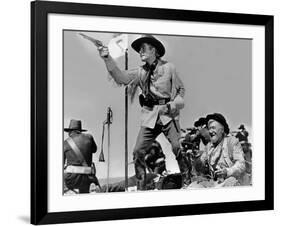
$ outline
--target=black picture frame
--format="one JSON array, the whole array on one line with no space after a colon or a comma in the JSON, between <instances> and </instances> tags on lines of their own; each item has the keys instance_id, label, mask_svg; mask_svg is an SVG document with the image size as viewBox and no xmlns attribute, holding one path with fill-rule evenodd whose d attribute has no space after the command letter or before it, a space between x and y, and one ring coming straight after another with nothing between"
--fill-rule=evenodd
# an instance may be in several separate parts
<instances>
[{"instance_id":1,"label":"black picture frame","mask_svg":"<svg viewBox=\"0 0 281 226\"><path fill-rule=\"evenodd\" d=\"M273 27L274 17L267 15L256 15L232 13L212 12L166 9L131 7L107 5L53 2L36 1L31 3L31 224L44 224L78 222L111 220L124 219L142 218L204 214L248 211L271 210L274 208L274 193L273 136L273 131L274 119L273 110L274 104L273 57ZM180 205L134 208L97 210L83 211L61 212L48 212L48 102L48 14L52 13L61 14L105 16L155 19L185 21L208 22L230 24L255 25L262 25L265 29L265 120L265 200L250 201Z\"/></svg>"}]
</instances>

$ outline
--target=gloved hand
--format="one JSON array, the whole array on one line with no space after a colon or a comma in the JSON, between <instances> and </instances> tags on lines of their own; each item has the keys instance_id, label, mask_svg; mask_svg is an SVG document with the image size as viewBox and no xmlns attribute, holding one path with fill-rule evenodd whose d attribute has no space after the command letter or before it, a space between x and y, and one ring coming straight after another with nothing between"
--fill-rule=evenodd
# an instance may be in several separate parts
<instances>
[{"instance_id":1,"label":"gloved hand","mask_svg":"<svg viewBox=\"0 0 281 226\"><path fill-rule=\"evenodd\" d=\"M169 109L170 107L169 111L171 111L168 113L173 114L174 114L177 109L175 103L172 101L171 101L166 104L170 106Z\"/></svg>"},{"instance_id":2,"label":"gloved hand","mask_svg":"<svg viewBox=\"0 0 281 226\"><path fill-rule=\"evenodd\" d=\"M100 55L103 59L108 57L109 55L109 50L107 46L99 46L98 49Z\"/></svg>"}]
</instances>

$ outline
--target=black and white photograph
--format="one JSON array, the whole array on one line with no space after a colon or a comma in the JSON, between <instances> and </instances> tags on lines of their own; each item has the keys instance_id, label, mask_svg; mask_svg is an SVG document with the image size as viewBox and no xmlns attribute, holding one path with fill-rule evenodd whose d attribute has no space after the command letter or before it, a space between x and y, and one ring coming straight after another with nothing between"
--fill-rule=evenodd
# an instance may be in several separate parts
<instances>
[{"instance_id":1,"label":"black and white photograph","mask_svg":"<svg viewBox=\"0 0 281 226\"><path fill-rule=\"evenodd\" d=\"M36 2L32 3L32 35L31 111L32 127L31 152L31 213L32 223L62 223L176 216L261 210L273 209L273 56L273 17L269 15L256 15L207 12L201 11L97 5L93 4Z\"/></svg>"},{"instance_id":2,"label":"black and white photograph","mask_svg":"<svg viewBox=\"0 0 281 226\"><path fill-rule=\"evenodd\" d=\"M125 226L140 225L167 226L176 225L209 226L223 224L228 226L247 225L266 225L281 221L280 176L281 144L280 140L281 110L280 43L281 35L281 8L278 0L257 1L233 0L199 0L193 1L171 0L31 0L3 1L1 15L1 124L1 225L68 225Z\"/></svg>"},{"instance_id":3,"label":"black and white photograph","mask_svg":"<svg viewBox=\"0 0 281 226\"><path fill-rule=\"evenodd\" d=\"M255 154L255 148L252 143L252 39L245 38L147 34L101 32L77 30L63 30L63 109L64 125L63 160L63 195L94 194L116 192L159 192L170 189L181 189L187 192L191 189L218 189L224 187L235 190L237 186L252 186L252 167L252 158Z\"/></svg>"}]
</instances>

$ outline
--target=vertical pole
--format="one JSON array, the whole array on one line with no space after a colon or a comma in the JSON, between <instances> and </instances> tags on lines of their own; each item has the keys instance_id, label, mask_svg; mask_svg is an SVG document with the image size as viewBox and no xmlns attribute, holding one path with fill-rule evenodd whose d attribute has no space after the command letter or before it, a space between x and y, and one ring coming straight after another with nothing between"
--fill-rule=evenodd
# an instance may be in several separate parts
<instances>
[{"instance_id":1,"label":"vertical pole","mask_svg":"<svg viewBox=\"0 0 281 226\"><path fill-rule=\"evenodd\" d=\"M108 133L108 156L107 163L108 161L107 174L107 187L106 192L108 192L109 188L109 184L110 168L110 124L112 123L111 120L111 109L112 108L108 107L107 117Z\"/></svg>"},{"instance_id":2,"label":"vertical pole","mask_svg":"<svg viewBox=\"0 0 281 226\"><path fill-rule=\"evenodd\" d=\"M125 89L125 191L127 191L128 187L128 86L126 86ZM128 49L126 49L125 54L125 70L128 70Z\"/></svg>"}]
</instances>

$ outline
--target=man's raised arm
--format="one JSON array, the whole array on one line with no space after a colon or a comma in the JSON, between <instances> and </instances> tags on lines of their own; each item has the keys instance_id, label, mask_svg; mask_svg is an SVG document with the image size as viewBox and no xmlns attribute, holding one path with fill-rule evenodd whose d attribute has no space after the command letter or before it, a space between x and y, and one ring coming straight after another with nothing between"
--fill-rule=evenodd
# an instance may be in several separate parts
<instances>
[{"instance_id":1,"label":"man's raised arm","mask_svg":"<svg viewBox=\"0 0 281 226\"><path fill-rule=\"evenodd\" d=\"M128 84L137 77L138 73L138 69L127 71L121 71L114 60L110 55L108 47L104 45L101 41L93 38L82 33L79 33L82 37L88 40L94 44L97 48L99 52L100 57L104 60L106 67L108 71L117 84L121 84L126 85Z\"/></svg>"}]
</instances>

